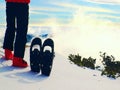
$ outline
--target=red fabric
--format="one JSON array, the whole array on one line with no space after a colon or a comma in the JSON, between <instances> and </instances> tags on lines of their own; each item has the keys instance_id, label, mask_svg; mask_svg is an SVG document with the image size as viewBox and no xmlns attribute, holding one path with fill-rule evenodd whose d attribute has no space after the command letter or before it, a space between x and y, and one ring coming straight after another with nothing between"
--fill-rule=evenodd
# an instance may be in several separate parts
<instances>
[{"instance_id":1,"label":"red fabric","mask_svg":"<svg viewBox=\"0 0 120 90\"><path fill-rule=\"evenodd\" d=\"M13 59L13 55L11 50L5 49L5 59L8 60L12 60Z\"/></svg>"},{"instance_id":2,"label":"red fabric","mask_svg":"<svg viewBox=\"0 0 120 90\"><path fill-rule=\"evenodd\" d=\"M26 67L28 66L27 62L25 61L21 58L17 57L13 57L13 62L12 66L25 68Z\"/></svg>"},{"instance_id":3,"label":"red fabric","mask_svg":"<svg viewBox=\"0 0 120 90\"><path fill-rule=\"evenodd\" d=\"M30 0L5 0L6 2L10 2L21 3L30 3Z\"/></svg>"}]
</instances>

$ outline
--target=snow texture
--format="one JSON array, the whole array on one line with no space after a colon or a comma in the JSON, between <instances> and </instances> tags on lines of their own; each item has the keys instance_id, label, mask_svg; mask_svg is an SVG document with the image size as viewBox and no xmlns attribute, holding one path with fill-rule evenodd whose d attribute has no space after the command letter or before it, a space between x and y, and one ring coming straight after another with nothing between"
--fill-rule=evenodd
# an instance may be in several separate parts
<instances>
[{"instance_id":1,"label":"snow texture","mask_svg":"<svg viewBox=\"0 0 120 90\"><path fill-rule=\"evenodd\" d=\"M85 69L75 66L77 65L71 64L70 64L66 58L60 54L56 52L56 56L55 56L52 70L51 74L49 77L43 76L39 73L39 74L31 72L30 69L30 67L24 68L25 69L13 67L11 66L12 62L11 60L6 61L6 60L1 59L0 62L0 90L119 90L120 88L120 84L119 86L120 80L120 78L116 79L116 80L108 78L104 76L100 76L101 72L99 71L89 69ZM29 48L26 48L25 60L29 63Z\"/></svg>"},{"instance_id":2,"label":"snow texture","mask_svg":"<svg viewBox=\"0 0 120 90\"><path fill-rule=\"evenodd\" d=\"M50 34L48 33L50 37L54 40L55 44L55 57L53 63L52 71L50 76L49 77L43 76L39 73L39 74L31 72L30 67L30 66L26 68L20 68L12 67L12 61L10 60L7 61L3 59L0 59L0 90L120 90L120 78L114 79L108 78L105 76L101 76L101 72L96 70L87 69L81 68L73 64L70 64L68 59L68 55L71 54L75 54L79 53L81 56L86 57L91 56L94 58L98 58L99 56L99 50L104 51L109 53L116 57L117 55L117 60L119 60L119 49L120 43L118 43L118 38L120 38L119 32L120 32L118 28L105 27L103 27L107 29L100 28L96 30L93 29L89 30L86 29L86 27L83 31L80 26L80 28L69 27L71 28L60 27L62 28L57 28L57 31L55 30L50 31ZM29 53L29 47L27 47L26 50L24 59L30 64ZM34 29L30 29L28 34L33 34L34 32L36 33ZM2 54L3 56L3 51L4 50L0 49L0 58ZM1 32L0 34L3 42L3 38L2 38L4 34ZM45 39L46 38L41 39L44 41ZM34 34L36 36L40 36L35 34Z\"/></svg>"}]
</instances>

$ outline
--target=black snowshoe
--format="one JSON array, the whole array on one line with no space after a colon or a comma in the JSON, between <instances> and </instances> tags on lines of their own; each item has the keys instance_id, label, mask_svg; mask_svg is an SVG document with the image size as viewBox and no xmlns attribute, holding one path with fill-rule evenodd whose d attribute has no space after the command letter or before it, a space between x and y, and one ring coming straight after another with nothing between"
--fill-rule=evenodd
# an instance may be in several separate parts
<instances>
[{"instance_id":1,"label":"black snowshoe","mask_svg":"<svg viewBox=\"0 0 120 90\"><path fill-rule=\"evenodd\" d=\"M42 60L41 64L42 62L41 68L42 74L46 76L49 76L51 72L53 62L54 54L54 43L52 39L49 38L45 40L43 44L42 51ZM52 50L50 50L45 47L48 47Z\"/></svg>"},{"instance_id":2,"label":"black snowshoe","mask_svg":"<svg viewBox=\"0 0 120 90\"><path fill-rule=\"evenodd\" d=\"M41 57L42 53L41 55L42 43L42 42L40 38L37 37L33 39L30 47L30 63L31 71L39 73L40 72L41 60L42 60Z\"/></svg>"}]
</instances>

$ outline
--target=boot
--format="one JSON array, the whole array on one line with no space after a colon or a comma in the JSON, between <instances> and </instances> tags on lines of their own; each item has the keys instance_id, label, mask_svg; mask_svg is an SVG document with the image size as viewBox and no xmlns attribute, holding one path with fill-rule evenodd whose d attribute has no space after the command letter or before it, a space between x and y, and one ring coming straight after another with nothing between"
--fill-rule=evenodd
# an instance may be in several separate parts
<instances>
[{"instance_id":1,"label":"boot","mask_svg":"<svg viewBox=\"0 0 120 90\"><path fill-rule=\"evenodd\" d=\"M5 49L5 57L3 57L7 60L12 60L13 59L13 55L11 50L7 49Z\"/></svg>"},{"instance_id":2,"label":"boot","mask_svg":"<svg viewBox=\"0 0 120 90\"><path fill-rule=\"evenodd\" d=\"M12 66L25 68L26 67L28 66L27 62L24 60L22 59L24 58L17 57L13 57L13 62Z\"/></svg>"}]
</instances>

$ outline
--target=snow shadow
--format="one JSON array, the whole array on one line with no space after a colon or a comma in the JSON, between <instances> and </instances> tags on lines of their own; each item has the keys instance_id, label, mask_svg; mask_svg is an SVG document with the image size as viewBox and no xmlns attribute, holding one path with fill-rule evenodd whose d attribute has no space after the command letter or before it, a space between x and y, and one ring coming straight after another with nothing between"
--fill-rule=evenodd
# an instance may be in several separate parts
<instances>
[{"instance_id":1,"label":"snow shadow","mask_svg":"<svg viewBox=\"0 0 120 90\"><path fill-rule=\"evenodd\" d=\"M11 66L8 67L0 68L1 69L0 72L7 72L7 74L4 74L5 77L16 80L21 83L27 83L25 84L31 83L40 82L47 79L49 77L39 74L41 73L36 73L29 70L28 71L28 67L27 69L23 69L14 67L9 67Z\"/></svg>"},{"instance_id":2,"label":"snow shadow","mask_svg":"<svg viewBox=\"0 0 120 90\"><path fill-rule=\"evenodd\" d=\"M16 79L21 83L28 83L39 82L44 80L48 78L47 76L41 75L40 73L36 73L31 71L30 70L29 68L31 67L25 68L21 68L10 66L12 65L12 61L10 60L7 61L3 59L0 59L0 73L3 73L0 75L4 74L2 75L8 78L11 78Z\"/></svg>"},{"instance_id":3,"label":"snow shadow","mask_svg":"<svg viewBox=\"0 0 120 90\"><path fill-rule=\"evenodd\" d=\"M14 74L18 77L20 77L19 82L24 83L29 83L40 82L47 79L49 77L39 74L41 73L36 73L31 71L27 71L25 72L21 72Z\"/></svg>"},{"instance_id":4,"label":"snow shadow","mask_svg":"<svg viewBox=\"0 0 120 90\"><path fill-rule=\"evenodd\" d=\"M12 71L16 69L20 69L18 68L12 67L11 64L12 66L12 62L13 61L9 60L0 59L0 73L8 72Z\"/></svg>"},{"instance_id":5,"label":"snow shadow","mask_svg":"<svg viewBox=\"0 0 120 90\"><path fill-rule=\"evenodd\" d=\"M14 70L15 69L10 66L2 66L4 67L0 67L0 73L9 72Z\"/></svg>"}]
</instances>

